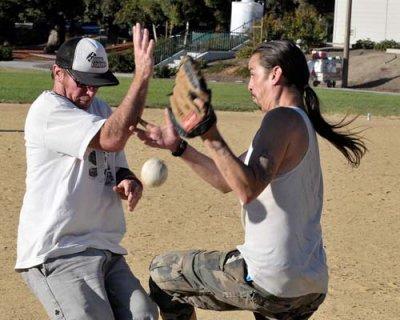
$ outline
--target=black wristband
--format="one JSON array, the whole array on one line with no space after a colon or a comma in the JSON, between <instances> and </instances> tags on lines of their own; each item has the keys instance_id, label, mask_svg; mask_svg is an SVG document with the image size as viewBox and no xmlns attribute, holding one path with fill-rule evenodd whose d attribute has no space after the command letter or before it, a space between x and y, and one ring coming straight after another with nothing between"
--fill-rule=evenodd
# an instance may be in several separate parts
<instances>
[{"instance_id":1,"label":"black wristband","mask_svg":"<svg viewBox=\"0 0 400 320\"><path fill-rule=\"evenodd\" d=\"M143 190L143 185L141 181L136 176L132 175L133 176L128 176L123 179L126 180L124 179L134 181L139 185L140 185Z\"/></svg>"},{"instance_id":2,"label":"black wristband","mask_svg":"<svg viewBox=\"0 0 400 320\"><path fill-rule=\"evenodd\" d=\"M185 151L186 149L188 144L186 140L181 139L181 140L176 150L177 151L171 152L172 156L176 157L180 157Z\"/></svg>"},{"instance_id":3,"label":"black wristband","mask_svg":"<svg viewBox=\"0 0 400 320\"><path fill-rule=\"evenodd\" d=\"M128 177L135 176L133 172L128 168L119 168L117 172L116 173L116 184L118 185L120 182Z\"/></svg>"}]
</instances>

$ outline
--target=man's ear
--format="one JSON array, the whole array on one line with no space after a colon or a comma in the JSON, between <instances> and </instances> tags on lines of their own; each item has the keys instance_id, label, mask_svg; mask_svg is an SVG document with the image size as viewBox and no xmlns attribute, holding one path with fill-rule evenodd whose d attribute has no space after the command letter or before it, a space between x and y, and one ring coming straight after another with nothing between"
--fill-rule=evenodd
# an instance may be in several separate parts
<instances>
[{"instance_id":1,"label":"man's ear","mask_svg":"<svg viewBox=\"0 0 400 320\"><path fill-rule=\"evenodd\" d=\"M281 67L279 66L274 66L271 71L273 84L277 84L282 78L283 76L283 72Z\"/></svg>"},{"instance_id":2,"label":"man's ear","mask_svg":"<svg viewBox=\"0 0 400 320\"><path fill-rule=\"evenodd\" d=\"M54 64L52 67L52 69L54 80L55 80L59 81L63 79L64 75L64 73L65 73L63 69L58 66Z\"/></svg>"}]
</instances>

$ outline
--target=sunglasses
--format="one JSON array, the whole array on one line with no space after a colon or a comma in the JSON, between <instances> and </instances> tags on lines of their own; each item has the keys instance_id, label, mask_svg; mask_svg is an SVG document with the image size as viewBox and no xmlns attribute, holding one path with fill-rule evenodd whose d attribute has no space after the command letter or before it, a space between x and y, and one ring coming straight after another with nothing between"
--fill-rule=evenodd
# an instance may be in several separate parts
<instances>
[{"instance_id":1,"label":"sunglasses","mask_svg":"<svg viewBox=\"0 0 400 320\"><path fill-rule=\"evenodd\" d=\"M72 78L75 83L76 83L77 87L84 89L86 89L97 90L98 88L97 86L89 85L82 84L81 82L76 79L70 71L69 69L65 69L70 77Z\"/></svg>"}]
</instances>

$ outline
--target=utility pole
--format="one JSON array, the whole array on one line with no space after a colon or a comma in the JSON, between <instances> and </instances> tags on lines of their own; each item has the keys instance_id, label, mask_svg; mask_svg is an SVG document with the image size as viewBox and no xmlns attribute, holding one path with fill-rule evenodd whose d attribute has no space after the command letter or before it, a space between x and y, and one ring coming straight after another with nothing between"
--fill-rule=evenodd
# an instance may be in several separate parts
<instances>
[{"instance_id":1,"label":"utility pole","mask_svg":"<svg viewBox=\"0 0 400 320\"><path fill-rule=\"evenodd\" d=\"M347 0L346 22L345 29L344 51L343 53L342 72L342 87L345 88L348 86L348 80L349 58L349 50L350 42L351 26L352 4L352 0Z\"/></svg>"}]
</instances>

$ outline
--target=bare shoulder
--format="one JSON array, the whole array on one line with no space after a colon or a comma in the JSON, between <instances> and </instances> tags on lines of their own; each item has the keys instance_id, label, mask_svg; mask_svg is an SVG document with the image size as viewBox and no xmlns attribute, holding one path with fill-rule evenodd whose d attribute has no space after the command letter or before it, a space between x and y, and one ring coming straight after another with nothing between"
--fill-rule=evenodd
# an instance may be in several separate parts
<instances>
[{"instance_id":1,"label":"bare shoulder","mask_svg":"<svg viewBox=\"0 0 400 320\"><path fill-rule=\"evenodd\" d=\"M260 132L260 138L265 141L269 141L268 149L272 152L279 161L278 162L277 174L282 174L294 168L301 160L304 156L308 148L309 138L306 124L301 115L301 114L292 108L281 107L270 111L265 115Z\"/></svg>"},{"instance_id":2,"label":"bare shoulder","mask_svg":"<svg viewBox=\"0 0 400 320\"><path fill-rule=\"evenodd\" d=\"M306 125L301 115L295 109L286 107L278 107L268 112L265 116L263 120L263 126L265 126L278 131L284 131L288 133L294 132L291 130L299 130L301 131L306 130Z\"/></svg>"}]
</instances>

